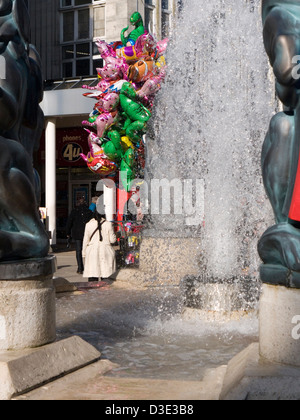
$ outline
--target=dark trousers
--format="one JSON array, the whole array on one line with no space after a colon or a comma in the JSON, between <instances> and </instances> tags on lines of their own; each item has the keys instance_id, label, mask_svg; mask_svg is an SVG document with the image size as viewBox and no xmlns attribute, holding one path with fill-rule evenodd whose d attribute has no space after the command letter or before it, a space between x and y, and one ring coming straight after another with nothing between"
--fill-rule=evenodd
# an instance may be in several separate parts
<instances>
[{"instance_id":1,"label":"dark trousers","mask_svg":"<svg viewBox=\"0 0 300 420\"><path fill-rule=\"evenodd\" d=\"M75 240L76 254L77 263L78 267L78 271L83 271L84 269L82 254L82 252L83 240Z\"/></svg>"}]
</instances>

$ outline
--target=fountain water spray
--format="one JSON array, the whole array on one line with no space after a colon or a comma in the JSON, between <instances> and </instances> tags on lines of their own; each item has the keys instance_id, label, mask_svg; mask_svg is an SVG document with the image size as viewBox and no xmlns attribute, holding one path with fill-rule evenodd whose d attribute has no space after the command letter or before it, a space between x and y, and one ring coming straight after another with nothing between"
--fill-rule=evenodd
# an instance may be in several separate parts
<instances>
[{"instance_id":1,"label":"fountain water spray","mask_svg":"<svg viewBox=\"0 0 300 420\"><path fill-rule=\"evenodd\" d=\"M152 221L160 236L163 231L176 237L199 237L199 275L185 278L183 283L188 292L187 304L204 306L209 309L223 310L241 308L248 302L257 301L260 283L258 279L259 259L257 252L257 243L261 234L270 223L272 212L263 187L260 164L261 149L269 119L277 105L272 83L272 75L265 55L261 33L260 0L227 1L215 0L208 2L196 0L186 0L168 48L168 75L164 85L157 97L152 129L148 143L148 165L146 174L148 178L169 179L201 179L204 183L204 222L197 226L186 226L185 215L152 215ZM216 289L209 291L208 284L231 284L229 292L222 289L221 295L229 293L226 305L208 302L215 301ZM203 293L209 294L203 298Z\"/></svg>"}]
</instances>

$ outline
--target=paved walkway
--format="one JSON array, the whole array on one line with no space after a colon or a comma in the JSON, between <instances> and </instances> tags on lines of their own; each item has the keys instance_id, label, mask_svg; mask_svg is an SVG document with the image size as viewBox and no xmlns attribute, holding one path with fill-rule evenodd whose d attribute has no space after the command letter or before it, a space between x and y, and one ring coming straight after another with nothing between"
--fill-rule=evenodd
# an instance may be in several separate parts
<instances>
[{"instance_id":1,"label":"paved walkway","mask_svg":"<svg viewBox=\"0 0 300 420\"><path fill-rule=\"evenodd\" d=\"M54 277L59 277L67 279L71 283L87 282L88 280L87 278L83 278L83 276L77 273L76 254L74 250L69 251L63 251L55 253L57 260L57 270Z\"/></svg>"},{"instance_id":2,"label":"paved walkway","mask_svg":"<svg viewBox=\"0 0 300 420\"><path fill-rule=\"evenodd\" d=\"M55 274L54 273L54 278L66 279L69 283L73 284L84 283L88 283L88 279L83 277L83 275L77 273L76 254L74 250L69 250L63 249L63 250L53 253L57 259L57 270ZM112 278L112 280L118 280L113 284L117 287L121 286L126 287L140 287L140 283L138 277L139 271L138 269L124 268L125 269L118 270Z\"/></svg>"},{"instance_id":3,"label":"paved walkway","mask_svg":"<svg viewBox=\"0 0 300 420\"><path fill-rule=\"evenodd\" d=\"M174 400L217 400L220 392L225 371L225 367L221 367L208 373L203 382L183 381L154 380L135 378L123 378L106 376L104 375L117 366L107 360L99 360L99 361L31 391L13 399L18 400L101 400L105 401L138 400ZM79 285L89 287L94 284L88 284L88 280L76 273L77 269L75 251L64 250L55 254L57 258L57 270L55 274L57 290L61 287L60 292L74 293L73 290ZM126 270L117 276L120 280L108 282L108 286L112 288L128 287L135 288L135 279L138 275L138 270ZM129 275L131 271L131 281Z\"/></svg>"}]
</instances>

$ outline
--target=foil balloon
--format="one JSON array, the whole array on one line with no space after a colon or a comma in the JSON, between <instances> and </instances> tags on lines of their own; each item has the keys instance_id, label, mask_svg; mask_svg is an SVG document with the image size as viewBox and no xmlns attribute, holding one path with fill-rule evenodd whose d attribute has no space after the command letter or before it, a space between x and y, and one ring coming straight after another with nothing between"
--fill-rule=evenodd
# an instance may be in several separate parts
<instances>
[{"instance_id":1,"label":"foil balloon","mask_svg":"<svg viewBox=\"0 0 300 420\"><path fill-rule=\"evenodd\" d=\"M151 111L150 111L138 101L138 96L134 88L130 82L124 83L120 93L120 104L124 112L127 116L129 118L133 121L139 121L144 123L148 122L151 116Z\"/></svg>"},{"instance_id":2,"label":"foil balloon","mask_svg":"<svg viewBox=\"0 0 300 420\"><path fill-rule=\"evenodd\" d=\"M100 80L96 86L92 86L84 85L81 87L90 91L98 91L102 93L103 92L112 84L115 82L102 79L100 79ZM88 96L92 97L92 94L90 93L85 93L84 96Z\"/></svg>"},{"instance_id":3,"label":"foil balloon","mask_svg":"<svg viewBox=\"0 0 300 420\"><path fill-rule=\"evenodd\" d=\"M86 120L82 121L82 124L88 126L92 127L97 129L97 137L102 138L106 130L107 130L113 125L116 120L118 115L118 111L114 111L116 112L104 113L90 119L92 121Z\"/></svg>"},{"instance_id":4,"label":"foil balloon","mask_svg":"<svg viewBox=\"0 0 300 420\"><path fill-rule=\"evenodd\" d=\"M88 167L93 173L101 175L103 177L110 175L117 170L117 165L113 162L106 156L102 147L98 142L99 140L95 134L87 130L89 134L88 142L90 150L87 155L81 154L81 156L86 162Z\"/></svg>"},{"instance_id":5,"label":"foil balloon","mask_svg":"<svg viewBox=\"0 0 300 420\"><path fill-rule=\"evenodd\" d=\"M129 48L128 46L117 50L117 52L118 56L126 60L127 64L128 63L134 62L138 60L138 56L134 46L130 46Z\"/></svg>"},{"instance_id":6,"label":"foil balloon","mask_svg":"<svg viewBox=\"0 0 300 420\"><path fill-rule=\"evenodd\" d=\"M87 161L87 165L90 170L95 174L101 175L101 177L106 177L116 172L117 168L117 165L104 156L96 156Z\"/></svg>"},{"instance_id":7,"label":"foil balloon","mask_svg":"<svg viewBox=\"0 0 300 420\"><path fill-rule=\"evenodd\" d=\"M86 155L81 155L92 172L102 177L108 177L115 176L118 170L120 182L126 192L130 192L132 182L136 176L143 176L145 164L145 150L143 140L143 135L146 131L148 122L151 116L151 109L155 94L160 88L166 72L166 62L163 55L167 46L168 40L158 41L144 29L140 14L136 13L132 15L131 23L136 26L134 31L125 36L128 28L124 28L121 35L123 41L110 44L97 38L96 44L104 64L103 68L98 68L98 82L95 87L83 86L89 92L83 93L85 97L96 100L93 109L88 119L82 122L85 125L93 128L95 132L89 131L88 141L90 152Z\"/></svg>"},{"instance_id":8,"label":"foil balloon","mask_svg":"<svg viewBox=\"0 0 300 420\"><path fill-rule=\"evenodd\" d=\"M131 63L136 61L150 56L155 53L156 47L156 43L152 35L146 32L138 38L134 46L127 46L117 50L116 53L118 57L126 60L127 64Z\"/></svg>"},{"instance_id":9,"label":"foil balloon","mask_svg":"<svg viewBox=\"0 0 300 420\"><path fill-rule=\"evenodd\" d=\"M153 71L155 67L155 63L153 59L151 57L145 60L140 60L134 64L129 67L128 72L128 77L130 81L137 83L143 82L147 80L153 75Z\"/></svg>"},{"instance_id":10,"label":"foil balloon","mask_svg":"<svg viewBox=\"0 0 300 420\"><path fill-rule=\"evenodd\" d=\"M138 12L134 12L136 13L133 13L130 19L130 23L135 26L135 29L129 33L129 34L126 38L125 33L129 28L129 26L125 28L121 31L121 40L123 45L126 46L127 44L134 45L138 38L138 37L144 33L144 26L142 17L140 13Z\"/></svg>"},{"instance_id":11,"label":"foil balloon","mask_svg":"<svg viewBox=\"0 0 300 420\"><path fill-rule=\"evenodd\" d=\"M119 95L116 93L108 93L101 97L96 105L95 104L94 112L89 121L84 120L81 124L96 128L97 130L97 135L99 138L103 138L104 133L115 121L118 115L116 109L119 103Z\"/></svg>"},{"instance_id":12,"label":"foil balloon","mask_svg":"<svg viewBox=\"0 0 300 420\"><path fill-rule=\"evenodd\" d=\"M134 144L130 141L129 137L125 136L122 136L121 139L121 145L124 152L126 152L130 147L133 151L135 149Z\"/></svg>"},{"instance_id":13,"label":"foil balloon","mask_svg":"<svg viewBox=\"0 0 300 420\"><path fill-rule=\"evenodd\" d=\"M140 60L133 64L129 66L128 73L128 78L130 82L139 83L144 82L153 77L159 74L166 66L166 62L164 56L161 56L157 61L152 57L148 57L144 60Z\"/></svg>"},{"instance_id":14,"label":"foil balloon","mask_svg":"<svg viewBox=\"0 0 300 420\"><path fill-rule=\"evenodd\" d=\"M162 56L165 52L167 48L169 40L168 38L164 38L166 39L157 42L156 47L156 55L158 56Z\"/></svg>"},{"instance_id":15,"label":"foil balloon","mask_svg":"<svg viewBox=\"0 0 300 420\"><path fill-rule=\"evenodd\" d=\"M127 79L127 75L128 67L125 60L121 57L117 57L116 53L111 46L104 41L97 38L96 44L99 52L105 64L103 68L97 68L97 71L100 77L105 80L112 80Z\"/></svg>"},{"instance_id":16,"label":"foil balloon","mask_svg":"<svg viewBox=\"0 0 300 420\"><path fill-rule=\"evenodd\" d=\"M159 74L156 76L154 76L146 81L141 88L137 91L137 95L142 99L144 99L148 102L153 96L154 98L155 93L160 90L162 81L164 80L165 76L165 70L161 70Z\"/></svg>"},{"instance_id":17,"label":"foil balloon","mask_svg":"<svg viewBox=\"0 0 300 420\"><path fill-rule=\"evenodd\" d=\"M132 141L136 143L140 141L141 136L145 133L146 128L146 124L149 120L151 116L151 111L147 109L144 105L139 102L139 98L133 86L129 82L125 82L120 93L120 104L122 108L123 112L127 118L124 124L124 129L126 134Z\"/></svg>"},{"instance_id":18,"label":"foil balloon","mask_svg":"<svg viewBox=\"0 0 300 420\"><path fill-rule=\"evenodd\" d=\"M113 92L109 92L109 93L103 95L103 93L95 106L100 112L107 113L114 111L115 111L118 106L119 102L119 96L117 93Z\"/></svg>"},{"instance_id":19,"label":"foil balloon","mask_svg":"<svg viewBox=\"0 0 300 420\"><path fill-rule=\"evenodd\" d=\"M89 88L90 92L87 92L82 95L91 99L95 99L99 100L104 98L106 94L112 93L116 93L119 94L123 85L123 84L127 81L123 79L123 80L114 81L114 80L110 82L106 81L105 80L105 85L104 83L98 84L96 88ZM100 89L97 87L101 85Z\"/></svg>"},{"instance_id":20,"label":"foil balloon","mask_svg":"<svg viewBox=\"0 0 300 420\"><path fill-rule=\"evenodd\" d=\"M120 167L120 177L122 184L124 188L127 192L130 191L132 182L135 179L136 171L135 155L133 150L130 147L125 153L122 161Z\"/></svg>"},{"instance_id":21,"label":"foil balloon","mask_svg":"<svg viewBox=\"0 0 300 420\"><path fill-rule=\"evenodd\" d=\"M146 31L145 32L145 33L139 37L136 43L135 47L137 55L139 58L150 56L155 53L157 44L156 41L152 35Z\"/></svg>"},{"instance_id":22,"label":"foil balloon","mask_svg":"<svg viewBox=\"0 0 300 420\"><path fill-rule=\"evenodd\" d=\"M109 139L109 141L103 142L102 146L105 154L109 159L115 162L120 163L121 160L123 156L123 150L121 142L121 137L118 131L111 131L106 135Z\"/></svg>"}]
</instances>

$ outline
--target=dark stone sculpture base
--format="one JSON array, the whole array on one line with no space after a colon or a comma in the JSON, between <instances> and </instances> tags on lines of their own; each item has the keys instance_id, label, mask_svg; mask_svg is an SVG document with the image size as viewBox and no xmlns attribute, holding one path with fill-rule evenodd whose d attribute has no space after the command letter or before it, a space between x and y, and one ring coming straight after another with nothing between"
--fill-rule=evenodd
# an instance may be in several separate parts
<instances>
[{"instance_id":1,"label":"dark stone sculpture base","mask_svg":"<svg viewBox=\"0 0 300 420\"><path fill-rule=\"evenodd\" d=\"M283 286L289 288L300 289L300 272L293 271L281 265L263 264L260 268L260 276L263 283L273 285L279 286Z\"/></svg>"},{"instance_id":2,"label":"dark stone sculpture base","mask_svg":"<svg viewBox=\"0 0 300 420\"><path fill-rule=\"evenodd\" d=\"M19 280L25 280L29 279L31 280L46 279L51 278L57 269L56 256L50 255L44 258L34 259L22 260L7 262L0 263L0 280L12 280L10 281Z\"/></svg>"},{"instance_id":3,"label":"dark stone sculpture base","mask_svg":"<svg viewBox=\"0 0 300 420\"><path fill-rule=\"evenodd\" d=\"M55 290L53 283L53 275L56 269L56 256L49 256L43 259L22 260L3 263L0 264L0 350L16 350L37 347L53 342L56 338Z\"/></svg>"}]
</instances>

